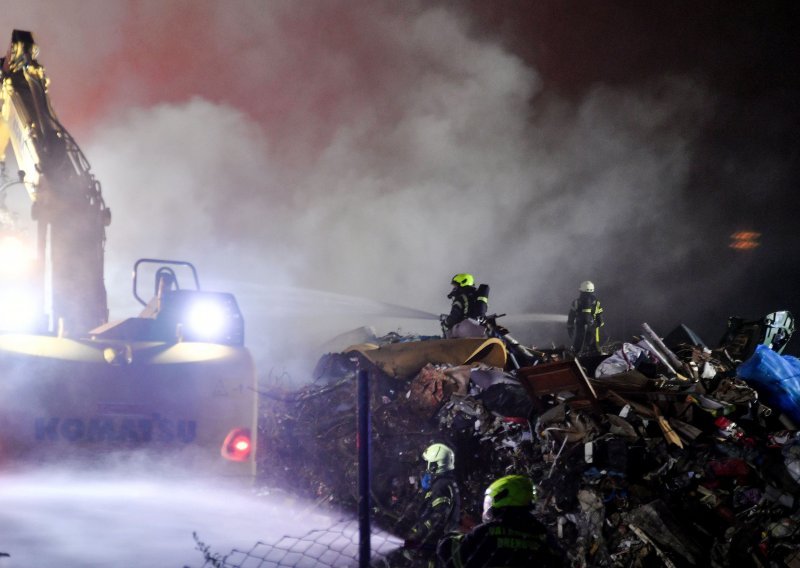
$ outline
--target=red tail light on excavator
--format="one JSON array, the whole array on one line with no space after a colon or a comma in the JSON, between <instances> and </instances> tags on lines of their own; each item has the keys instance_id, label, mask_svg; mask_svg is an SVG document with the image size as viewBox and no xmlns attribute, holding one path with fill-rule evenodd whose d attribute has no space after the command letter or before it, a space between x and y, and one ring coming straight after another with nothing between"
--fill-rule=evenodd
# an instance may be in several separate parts
<instances>
[{"instance_id":1,"label":"red tail light on excavator","mask_svg":"<svg viewBox=\"0 0 800 568\"><path fill-rule=\"evenodd\" d=\"M251 455L252 442L250 430L246 428L235 428L227 436L221 448L221 453L224 458L233 461L244 461Z\"/></svg>"}]
</instances>

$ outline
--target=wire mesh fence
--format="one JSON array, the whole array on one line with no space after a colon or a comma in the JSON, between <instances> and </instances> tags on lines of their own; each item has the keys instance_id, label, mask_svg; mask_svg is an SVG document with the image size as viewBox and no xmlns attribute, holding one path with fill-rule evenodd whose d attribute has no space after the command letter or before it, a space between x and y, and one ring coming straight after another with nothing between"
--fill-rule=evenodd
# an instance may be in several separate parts
<instances>
[{"instance_id":1,"label":"wire mesh fence","mask_svg":"<svg viewBox=\"0 0 800 568\"><path fill-rule=\"evenodd\" d=\"M213 545L202 541L201 535L194 534L198 549L203 555L202 568L318 568L322 567L339 568L359 566L359 527L357 519L340 519L329 527L322 529L314 529L297 536L284 535L272 541L259 541L248 550L240 550L234 549L224 554L213 549ZM378 565L390 553L402 545L403 541L381 531L372 531L371 536L372 561Z\"/></svg>"},{"instance_id":2,"label":"wire mesh fence","mask_svg":"<svg viewBox=\"0 0 800 568\"><path fill-rule=\"evenodd\" d=\"M261 393L259 433L259 482L272 489L278 488L303 501L315 503L315 512L326 511L335 520L326 528L261 540L248 549L221 550L195 533L196 548L203 554L202 568L277 567L325 567L358 566L360 559L359 494L361 440L369 438L370 484L370 546L372 566L386 567L407 563L398 555L415 553L403 548L403 538L418 518L422 494L421 479L425 467L420 454L431 442L444 441L464 452L457 465L460 480L463 510L478 517L487 478L529 468L532 454L528 447L532 441L528 420L512 420L492 414L475 401L457 397L447 403L448 396L468 379L445 376L443 369L427 366L414 384L373 372L367 400L359 397L357 364L348 356L333 355L322 360L315 373L316 381L297 390L285 391L274 388ZM359 434L358 408L368 406L370 433L365 437ZM500 441L504 451L499 454L496 450Z\"/></svg>"}]
</instances>

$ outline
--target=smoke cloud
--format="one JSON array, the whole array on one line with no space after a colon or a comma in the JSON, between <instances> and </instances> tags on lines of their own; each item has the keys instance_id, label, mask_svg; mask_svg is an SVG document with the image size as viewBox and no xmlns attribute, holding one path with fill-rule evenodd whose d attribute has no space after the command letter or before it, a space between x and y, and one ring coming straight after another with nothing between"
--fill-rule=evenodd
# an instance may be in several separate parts
<instances>
[{"instance_id":1,"label":"smoke cloud","mask_svg":"<svg viewBox=\"0 0 800 568\"><path fill-rule=\"evenodd\" d=\"M338 319L318 309L331 293L438 313L446 310L449 278L465 270L492 286L491 309L500 313L565 312L579 280L594 279L601 293L626 287L649 288L659 277L692 256L694 229L684 222L681 194L689 176L693 143L713 101L703 86L684 77L667 76L632 89L598 84L577 101L565 101L544 90L538 72L493 37L475 35L468 14L431 3L329 2L322 5L237 0L232 2L64 2L56 10L42 1L11 9L13 26L30 28L41 47L40 59L52 80L51 94L57 113L88 155L113 214L107 245L107 279L113 318L129 316L131 263L142 256L190 260L197 264L205 288L237 293L247 318L250 348L271 366L290 344L304 351L348 325L376 324L367 307L360 315L351 303ZM630 320L662 315L663 294L643 294L623 307ZM523 339L559 342L565 339L561 325L519 327ZM295 315L275 313L291 289ZM419 322L420 333L437 333L432 323Z\"/></svg>"},{"instance_id":2,"label":"smoke cloud","mask_svg":"<svg viewBox=\"0 0 800 568\"><path fill-rule=\"evenodd\" d=\"M273 287L296 287L400 304L434 312L447 311L446 291L451 274L466 270L492 285L492 306L506 313L565 311L576 281L593 277L599 286L620 284L611 270L604 274L603 259L636 254L617 248L624 234L659 223L686 179L692 139L707 101L703 89L682 78L667 78L637 91L598 86L576 105L543 98L538 73L495 42L470 36L466 18L440 7L422 4L400 8L378 3L330 3L320 10L240 1L232 12L209 3L190 9L189 27L169 28L176 14L146 4L117 12L136 16L124 24L123 44L111 42L111 54L95 53L100 68L113 67L89 93L105 89L84 146L115 216L108 235L109 290L115 307L127 299L129 265L140 255L195 260L208 287L217 281L240 296L245 310L271 317L264 305L280 304L281 296ZM314 314L321 297L309 291L306 309L279 323L248 317L252 350L270 352L269 340ZM308 353L310 332L337 326L317 319L290 334ZM668 249L676 262L689 251L680 247ZM122 77L120 58L137 64ZM680 230L667 228L661 238L672 241ZM561 341L559 326L545 329ZM343 312L342 323L359 323ZM67 80L61 89L77 90Z\"/></svg>"}]
</instances>

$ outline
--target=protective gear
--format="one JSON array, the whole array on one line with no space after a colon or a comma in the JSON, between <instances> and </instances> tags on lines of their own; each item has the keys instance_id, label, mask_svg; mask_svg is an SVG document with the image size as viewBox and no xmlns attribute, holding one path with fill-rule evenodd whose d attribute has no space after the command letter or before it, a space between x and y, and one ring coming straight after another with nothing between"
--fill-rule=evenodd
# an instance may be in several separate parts
<instances>
[{"instance_id":1,"label":"protective gear","mask_svg":"<svg viewBox=\"0 0 800 568\"><path fill-rule=\"evenodd\" d=\"M417 562L414 566L433 565L435 559L436 545L443 536L458 529L461 516L460 493L454 470L454 452L447 445L436 443L429 446L422 454L422 458L426 463L427 469L421 480L421 486L424 492L419 516L406 537L406 553L412 552Z\"/></svg>"},{"instance_id":2,"label":"protective gear","mask_svg":"<svg viewBox=\"0 0 800 568\"><path fill-rule=\"evenodd\" d=\"M530 511L520 508L507 508L494 520L477 525L467 533L447 536L441 540L437 548L438 566L445 568L524 567L551 568L568 566L565 556L559 549L557 542L550 538L546 528Z\"/></svg>"},{"instance_id":3,"label":"protective gear","mask_svg":"<svg viewBox=\"0 0 800 568\"><path fill-rule=\"evenodd\" d=\"M488 299L490 287L486 284L481 284L477 287L476 294L476 301L472 310L471 311L470 316L478 319L482 318L486 315L488 308Z\"/></svg>"},{"instance_id":4,"label":"protective gear","mask_svg":"<svg viewBox=\"0 0 800 568\"><path fill-rule=\"evenodd\" d=\"M594 284L590 281L584 281L580 284L579 288L579 292L595 293L595 288Z\"/></svg>"},{"instance_id":5,"label":"protective gear","mask_svg":"<svg viewBox=\"0 0 800 568\"><path fill-rule=\"evenodd\" d=\"M440 443L436 443L431 445L423 452L422 457L427 464L427 471L435 475L437 475L454 469L454 462L455 456L453 451L446 445Z\"/></svg>"},{"instance_id":6,"label":"protective gear","mask_svg":"<svg viewBox=\"0 0 800 568\"><path fill-rule=\"evenodd\" d=\"M528 477L520 475L509 475L497 480L490 485L485 492L483 512L483 520L487 522L492 519L495 511L507 507L521 507L526 508L530 507L533 501L534 491L534 487L532 482Z\"/></svg>"},{"instance_id":7,"label":"protective gear","mask_svg":"<svg viewBox=\"0 0 800 568\"><path fill-rule=\"evenodd\" d=\"M487 566L515 566L559 567L566 565L556 543L549 538L546 527L533 515L531 506L534 499L534 485L528 477L520 475L510 475L497 480L486 489L483 523L474 527L466 534L447 537L441 540L437 548L439 565L448 568L483 568Z\"/></svg>"},{"instance_id":8,"label":"protective gear","mask_svg":"<svg viewBox=\"0 0 800 568\"><path fill-rule=\"evenodd\" d=\"M450 313L440 320L444 338L486 337L486 329L479 323L478 319L486 314L488 309L488 303L489 285L481 284L477 289L474 285L474 277L470 274L455 274L452 280L453 288L447 297L452 300Z\"/></svg>"},{"instance_id":9,"label":"protective gear","mask_svg":"<svg viewBox=\"0 0 800 568\"><path fill-rule=\"evenodd\" d=\"M453 276L451 283L452 285L460 287L469 286L474 286L474 279L473 275L466 273L460 273Z\"/></svg>"},{"instance_id":10,"label":"protective gear","mask_svg":"<svg viewBox=\"0 0 800 568\"><path fill-rule=\"evenodd\" d=\"M593 292L581 291L578 298L572 302L568 316L567 329L569 336L573 341L572 349L576 355L595 354L600 354L600 328L604 325L603 316L603 309L600 302ZM580 288L590 288L594 291L594 285L588 281L581 283Z\"/></svg>"}]
</instances>

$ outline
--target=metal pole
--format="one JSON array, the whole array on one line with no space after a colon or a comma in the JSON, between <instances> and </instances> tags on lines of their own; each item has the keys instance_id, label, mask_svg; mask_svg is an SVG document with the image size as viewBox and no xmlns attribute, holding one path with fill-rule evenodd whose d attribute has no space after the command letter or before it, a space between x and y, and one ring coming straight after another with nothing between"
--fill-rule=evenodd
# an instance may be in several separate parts
<instances>
[{"instance_id":1,"label":"metal pole","mask_svg":"<svg viewBox=\"0 0 800 568\"><path fill-rule=\"evenodd\" d=\"M358 504L359 526L359 568L369 568L370 560L370 538L371 534L370 523L370 451L371 441L368 374L367 370L358 370L358 450L359 492Z\"/></svg>"}]
</instances>

